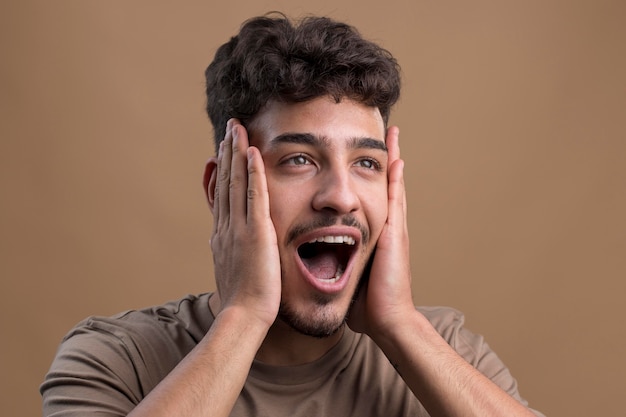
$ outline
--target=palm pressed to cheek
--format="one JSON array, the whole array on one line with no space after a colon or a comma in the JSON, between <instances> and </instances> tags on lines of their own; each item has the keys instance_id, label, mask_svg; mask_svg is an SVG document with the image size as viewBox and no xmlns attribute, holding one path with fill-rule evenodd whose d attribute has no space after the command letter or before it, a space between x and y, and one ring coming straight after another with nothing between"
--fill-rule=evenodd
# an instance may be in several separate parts
<instances>
[{"instance_id":1,"label":"palm pressed to cheek","mask_svg":"<svg viewBox=\"0 0 626 417\"><path fill-rule=\"evenodd\" d=\"M369 259L386 218L386 176L387 152L384 141L384 127L378 111L350 100L336 101L323 97L303 103L269 103L249 124L250 144L259 148L265 167L271 219L275 228L278 241L282 276L282 303L292 322L311 330L317 328L324 332L341 324L353 297L360 277Z\"/></svg>"}]
</instances>

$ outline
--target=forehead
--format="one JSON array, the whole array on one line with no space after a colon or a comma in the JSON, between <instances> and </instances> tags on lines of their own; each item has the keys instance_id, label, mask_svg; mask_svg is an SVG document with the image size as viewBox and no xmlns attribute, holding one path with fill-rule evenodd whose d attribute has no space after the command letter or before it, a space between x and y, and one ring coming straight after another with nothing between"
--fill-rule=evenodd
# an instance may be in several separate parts
<instances>
[{"instance_id":1,"label":"forehead","mask_svg":"<svg viewBox=\"0 0 626 417\"><path fill-rule=\"evenodd\" d=\"M259 147L262 151L272 144L273 140L286 134L305 134L320 138L324 138L323 145L330 148L348 146L356 140L363 138L384 142L385 138L385 127L379 110L375 107L371 107L349 99L344 99L339 102L330 97L325 96L299 103L290 103L274 101L269 101L251 121L248 126L251 144Z\"/></svg>"}]
</instances>

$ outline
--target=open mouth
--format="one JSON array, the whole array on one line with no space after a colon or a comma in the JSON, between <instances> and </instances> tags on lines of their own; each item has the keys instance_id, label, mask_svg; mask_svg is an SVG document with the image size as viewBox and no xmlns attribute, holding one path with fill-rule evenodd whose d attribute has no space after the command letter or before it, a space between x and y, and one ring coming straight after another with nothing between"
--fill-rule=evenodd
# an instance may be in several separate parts
<instances>
[{"instance_id":1,"label":"open mouth","mask_svg":"<svg viewBox=\"0 0 626 417\"><path fill-rule=\"evenodd\" d=\"M313 277L325 282L333 283L339 280L346 269L355 250L355 239L349 236L323 236L312 240L303 244L298 247L298 252L303 264Z\"/></svg>"}]
</instances>

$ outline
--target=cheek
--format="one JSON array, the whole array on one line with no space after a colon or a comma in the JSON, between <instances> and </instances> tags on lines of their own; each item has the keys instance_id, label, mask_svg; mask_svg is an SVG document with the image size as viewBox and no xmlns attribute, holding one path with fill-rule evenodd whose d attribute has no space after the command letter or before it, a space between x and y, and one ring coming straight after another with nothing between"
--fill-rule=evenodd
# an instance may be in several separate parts
<instances>
[{"instance_id":1,"label":"cheek","mask_svg":"<svg viewBox=\"0 0 626 417\"><path fill-rule=\"evenodd\" d=\"M367 199L366 214L367 212L368 221L370 226L372 239L376 242L386 222L388 214L388 202L386 190L385 188L384 192L376 193L374 199L371 194L368 201Z\"/></svg>"},{"instance_id":2,"label":"cheek","mask_svg":"<svg viewBox=\"0 0 626 417\"><path fill-rule=\"evenodd\" d=\"M302 209L302 197L303 193L293 191L293 187L286 187L277 182L268 181L268 188L270 207L270 215L276 231L279 241L282 242L282 239L286 234L290 226L292 226L293 220L298 218L298 214Z\"/></svg>"},{"instance_id":3,"label":"cheek","mask_svg":"<svg viewBox=\"0 0 626 417\"><path fill-rule=\"evenodd\" d=\"M270 208L270 215L274 223L280 223L280 219L284 216L282 203L281 205L280 201L280 197L279 199L280 194L276 187L273 187L271 183L268 183L268 188Z\"/></svg>"}]
</instances>

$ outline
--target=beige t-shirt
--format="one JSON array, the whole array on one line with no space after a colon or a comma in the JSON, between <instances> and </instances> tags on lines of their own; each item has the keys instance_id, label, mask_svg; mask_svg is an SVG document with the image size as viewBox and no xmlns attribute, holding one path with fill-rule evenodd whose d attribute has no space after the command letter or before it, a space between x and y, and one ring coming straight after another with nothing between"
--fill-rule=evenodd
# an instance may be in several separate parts
<instances>
[{"instance_id":1,"label":"beige t-shirt","mask_svg":"<svg viewBox=\"0 0 626 417\"><path fill-rule=\"evenodd\" d=\"M207 332L214 320L208 305L209 293L196 296L191 296L149 309L129 311L110 318L91 317L78 324L64 339L41 388L44 416L125 416L191 351ZM242 392L232 412L231 416L282 416L297 417L326 416L429 416L418 400L407 387L381 351L369 337L346 329L340 342L320 359L306 365L278 367L254 361ZM482 338L463 328L464 316L454 309L442 307L418 307L450 345L465 359L515 398L525 403L519 396L515 379Z\"/></svg>"}]
</instances>

